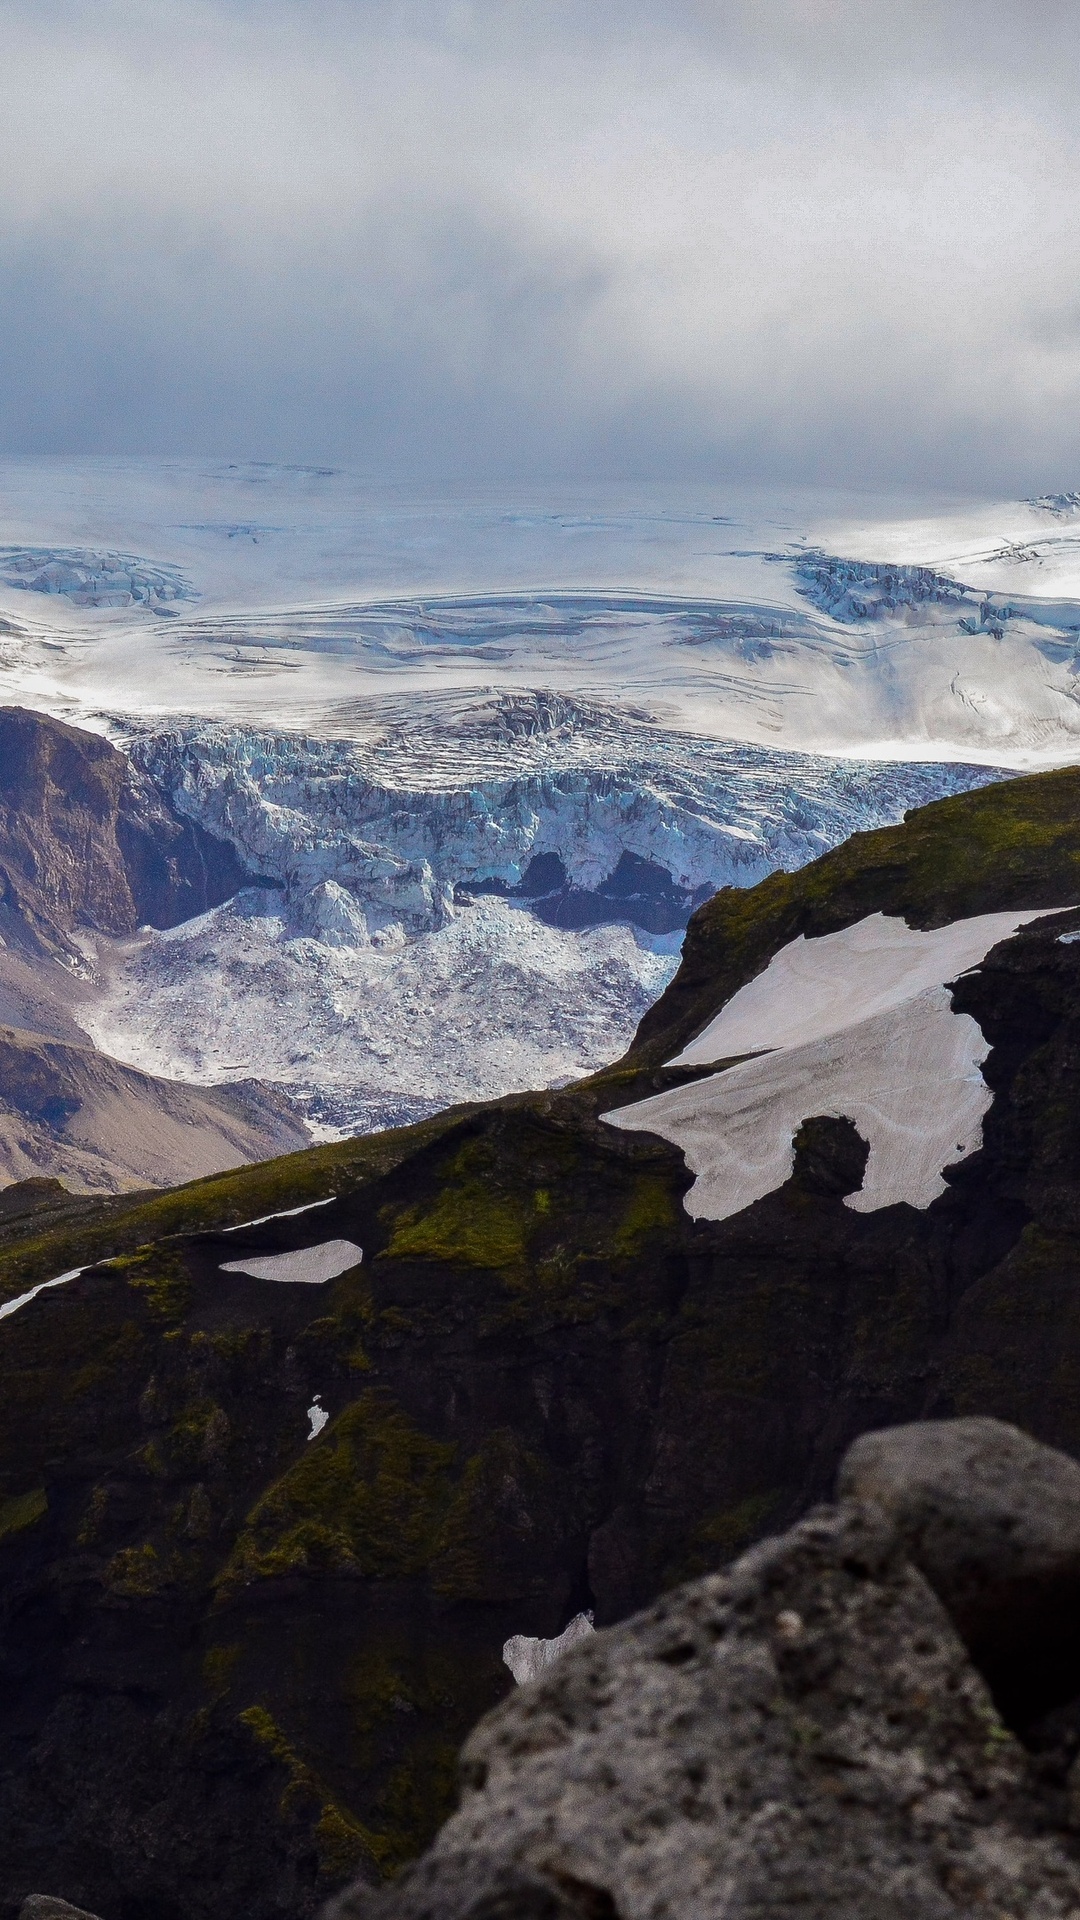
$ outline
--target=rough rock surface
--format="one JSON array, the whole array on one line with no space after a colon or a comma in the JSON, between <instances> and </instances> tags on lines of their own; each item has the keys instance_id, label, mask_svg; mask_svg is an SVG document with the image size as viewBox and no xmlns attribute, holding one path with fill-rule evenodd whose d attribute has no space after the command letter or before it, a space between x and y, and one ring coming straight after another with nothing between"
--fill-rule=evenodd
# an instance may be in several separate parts
<instances>
[{"instance_id":1,"label":"rough rock surface","mask_svg":"<svg viewBox=\"0 0 1080 1920\"><path fill-rule=\"evenodd\" d=\"M1024 1703L1030 1713L1080 1690L1080 1464L1004 1422L983 1416L957 1420L920 1422L863 1435L854 1443L841 1467L838 1486L842 1496L876 1503L889 1515L910 1555L948 1608L1005 1705Z\"/></svg>"},{"instance_id":2,"label":"rough rock surface","mask_svg":"<svg viewBox=\"0 0 1080 1920\"><path fill-rule=\"evenodd\" d=\"M508 1920L690 1917L699 1920L837 1920L947 1920L986 1912L1004 1920L1064 1920L1080 1911L1080 1847L1066 1830L1054 1832L1027 1756L1003 1723L951 1622L878 1510L849 1504L817 1515L745 1555L733 1568L666 1597L644 1614L572 1650L547 1675L506 1702L475 1730L463 1753L464 1803L425 1858L381 1896L361 1885L336 1905L336 1920Z\"/></svg>"},{"instance_id":3,"label":"rough rock surface","mask_svg":"<svg viewBox=\"0 0 1080 1920\"><path fill-rule=\"evenodd\" d=\"M69 936L79 925L118 935L143 925L172 926L230 897L246 878L232 847L167 807L145 777L107 740L42 714L0 707L0 931L43 955L78 957Z\"/></svg>"},{"instance_id":4,"label":"rough rock surface","mask_svg":"<svg viewBox=\"0 0 1080 1920\"><path fill-rule=\"evenodd\" d=\"M97 1916L90 1913L85 1909L76 1907L58 1897L41 1894L31 1894L23 1901L18 1920L97 1920Z\"/></svg>"}]
</instances>

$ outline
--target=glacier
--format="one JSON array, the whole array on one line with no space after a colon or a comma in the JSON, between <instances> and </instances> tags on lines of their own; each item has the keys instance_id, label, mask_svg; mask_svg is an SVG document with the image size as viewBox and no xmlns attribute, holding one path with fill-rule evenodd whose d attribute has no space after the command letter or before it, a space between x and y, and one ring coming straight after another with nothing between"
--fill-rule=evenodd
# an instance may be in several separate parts
<instances>
[{"instance_id":1,"label":"glacier","mask_svg":"<svg viewBox=\"0 0 1080 1920\"><path fill-rule=\"evenodd\" d=\"M197 920L122 943L94 942L95 1003L81 1015L97 1046L146 1071L203 1082L266 1078L290 1095L318 1139L422 1118L449 1104L568 1080L615 1057L675 971L688 912L721 885L750 885L780 865L798 867L855 831L898 819L906 807L998 777L992 770L952 763L915 765L832 760L677 735L616 704L581 703L540 693L413 705L410 725L392 710L358 742L200 724L129 735L131 757L181 812L230 842L259 884Z\"/></svg>"},{"instance_id":2,"label":"glacier","mask_svg":"<svg viewBox=\"0 0 1080 1920\"><path fill-rule=\"evenodd\" d=\"M746 886L940 795L1080 754L1080 510L1067 490L1019 502L702 485L454 487L378 484L341 468L250 461L0 460L0 696L107 733L181 812L233 844L251 880L234 901L185 926L116 943L86 936L88 992L80 1017L97 1045L151 1072L207 1081L264 1077L288 1092L318 1137L417 1118L448 1103L563 1081L614 1058L674 971L687 915L718 886Z\"/></svg>"}]
</instances>

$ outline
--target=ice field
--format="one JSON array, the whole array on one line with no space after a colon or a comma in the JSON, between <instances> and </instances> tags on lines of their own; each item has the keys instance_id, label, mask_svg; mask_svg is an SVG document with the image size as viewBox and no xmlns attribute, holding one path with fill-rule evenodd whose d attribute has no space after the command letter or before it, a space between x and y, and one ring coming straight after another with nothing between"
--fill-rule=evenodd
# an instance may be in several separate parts
<instances>
[{"instance_id":1,"label":"ice field","mask_svg":"<svg viewBox=\"0 0 1080 1920\"><path fill-rule=\"evenodd\" d=\"M234 843L254 883L235 902L177 930L86 947L96 989L82 1017L97 1045L153 1072L209 1082L262 1076L285 1089L320 1136L418 1117L441 1104L569 1078L617 1055L674 970L687 913L720 884L746 885L937 796L1009 770L1068 762L1080 755L1080 497L1067 493L1027 502L883 499L717 487L535 486L492 491L376 485L342 469L224 462L44 459L0 462L0 696L109 733L191 817Z\"/></svg>"}]
</instances>

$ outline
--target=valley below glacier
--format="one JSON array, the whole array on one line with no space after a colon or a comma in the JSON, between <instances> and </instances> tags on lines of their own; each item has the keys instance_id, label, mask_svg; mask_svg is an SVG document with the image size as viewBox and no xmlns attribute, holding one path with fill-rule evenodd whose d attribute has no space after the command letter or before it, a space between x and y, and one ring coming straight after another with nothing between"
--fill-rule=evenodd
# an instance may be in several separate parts
<instances>
[{"instance_id":1,"label":"valley below glacier","mask_svg":"<svg viewBox=\"0 0 1080 1920\"><path fill-rule=\"evenodd\" d=\"M188 462L41 460L0 464L0 698L108 736L174 813L231 849L248 883L198 917L120 937L84 928L76 1021L97 1047L132 1068L194 1084L271 1083L317 1139L404 1123L455 1103L568 1080L616 1058L675 971L688 915L718 887L751 885L939 796L1080 755L1080 499L1063 494L1025 502L863 499L711 488L535 488L516 496L380 487L338 469Z\"/></svg>"}]
</instances>

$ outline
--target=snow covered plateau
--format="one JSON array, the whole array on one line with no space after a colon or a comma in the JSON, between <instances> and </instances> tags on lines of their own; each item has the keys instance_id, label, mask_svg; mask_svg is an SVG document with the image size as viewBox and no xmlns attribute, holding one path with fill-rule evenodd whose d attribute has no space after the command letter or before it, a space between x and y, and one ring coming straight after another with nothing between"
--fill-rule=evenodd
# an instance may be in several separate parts
<instances>
[{"instance_id":1,"label":"snow covered plateau","mask_svg":"<svg viewBox=\"0 0 1080 1920\"><path fill-rule=\"evenodd\" d=\"M490 493L375 486L339 469L197 462L40 460L0 462L0 697L109 734L181 811L234 845L252 881L233 901L173 930L86 944L93 987L78 1015L99 1047L150 1072L210 1083L257 1076L286 1088L319 1138L419 1117L448 1103L566 1079L615 1057L674 970L687 914L717 886L750 884L929 799L1014 770L1080 758L1080 497L1065 493L1027 502L874 500L716 488L536 488Z\"/></svg>"}]
</instances>

